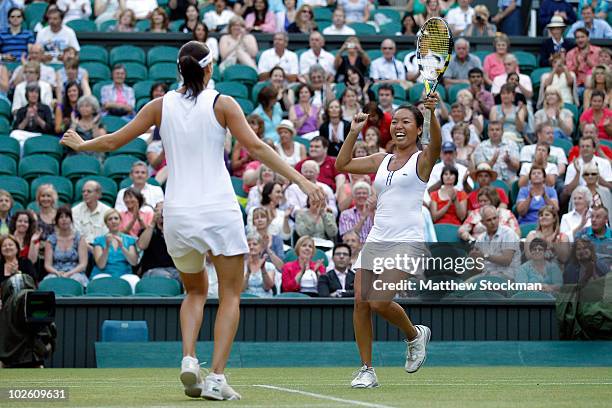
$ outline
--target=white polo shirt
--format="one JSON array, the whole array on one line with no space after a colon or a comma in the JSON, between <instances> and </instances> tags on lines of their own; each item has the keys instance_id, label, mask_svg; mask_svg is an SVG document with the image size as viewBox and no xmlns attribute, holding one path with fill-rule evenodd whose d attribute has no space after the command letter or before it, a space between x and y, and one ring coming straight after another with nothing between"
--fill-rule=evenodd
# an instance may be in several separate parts
<instances>
[{"instance_id":1,"label":"white polo shirt","mask_svg":"<svg viewBox=\"0 0 612 408\"><path fill-rule=\"evenodd\" d=\"M75 229L83 236L84 236L87 243L92 243L96 237L106 234L108 230L104 222L104 216L111 207L99 201L94 211L90 211L86 203L82 202L72 207L73 223Z\"/></svg>"},{"instance_id":2,"label":"white polo shirt","mask_svg":"<svg viewBox=\"0 0 612 408\"><path fill-rule=\"evenodd\" d=\"M406 80L406 69L403 63L394 57L392 60L388 60L383 57L380 57L372 61L370 68L370 78L377 80Z\"/></svg>"},{"instance_id":3,"label":"white polo shirt","mask_svg":"<svg viewBox=\"0 0 612 408\"><path fill-rule=\"evenodd\" d=\"M144 211L153 211L157 203L164 201L164 195L163 191L161 187L152 185L147 182L141 192L145 200L145 204L142 209ZM115 209L120 212L128 210L127 209L124 203L123 198L126 188L119 190L116 198ZM132 185L129 187L133 187L133 183Z\"/></svg>"},{"instance_id":4,"label":"white polo shirt","mask_svg":"<svg viewBox=\"0 0 612 408\"><path fill-rule=\"evenodd\" d=\"M608 182L612 182L612 169L610 163L607 159L596 156L593 156L593 160L599 171L599 177ZM565 182L564 184L568 186L575 176L576 170L574 165L569 165L567 168ZM578 160L578 164L580 169L584 169L584 162L581 156L574 160ZM586 183L582 177L580 176L579 185L586 185Z\"/></svg>"},{"instance_id":5,"label":"white polo shirt","mask_svg":"<svg viewBox=\"0 0 612 408\"><path fill-rule=\"evenodd\" d=\"M322 49L319 56L315 55L312 49L308 49L307 51L302 54L299 59L300 74L304 75L308 73L310 67L317 64L322 66L328 74L335 75L334 60L334 56L330 53Z\"/></svg>"},{"instance_id":6,"label":"white polo shirt","mask_svg":"<svg viewBox=\"0 0 612 408\"><path fill-rule=\"evenodd\" d=\"M275 66L279 66L284 70L286 74L297 75L299 74L298 56L292 51L285 49L283 55L279 56L274 48L263 51L259 58L258 67L258 73L260 74L270 72Z\"/></svg>"}]
</instances>

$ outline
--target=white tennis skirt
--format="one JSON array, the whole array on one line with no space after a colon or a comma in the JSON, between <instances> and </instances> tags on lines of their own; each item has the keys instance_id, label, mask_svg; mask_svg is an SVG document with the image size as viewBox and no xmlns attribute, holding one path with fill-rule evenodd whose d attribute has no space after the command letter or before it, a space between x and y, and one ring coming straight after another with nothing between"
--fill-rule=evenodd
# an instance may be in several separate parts
<instances>
[{"instance_id":1,"label":"white tennis skirt","mask_svg":"<svg viewBox=\"0 0 612 408\"><path fill-rule=\"evenodd\" d=\"M248 247L245 234L242 215L236 202L236 207L228 208L210 208L205 209L191 208L164 208L164 234L168 252L173 258L179 258L194 250L203 254L210 250L214 256L221 255L230 256L248 253Z\"/></svg>"},{"instance_id":2,"label":"white tennis skirt","mask_svg":"<svg viewBox=\"0 0 612 408\"><path fill-rule=\"evenodd\" d=\"M418 242L366 242L363 246L353 266L354 269L364 269L374 271L374 273L381 273L387 270L398 270L413 275L421 275L423 272L423 262L430 254L424 243Z\"/></svg>"}]
</instances>

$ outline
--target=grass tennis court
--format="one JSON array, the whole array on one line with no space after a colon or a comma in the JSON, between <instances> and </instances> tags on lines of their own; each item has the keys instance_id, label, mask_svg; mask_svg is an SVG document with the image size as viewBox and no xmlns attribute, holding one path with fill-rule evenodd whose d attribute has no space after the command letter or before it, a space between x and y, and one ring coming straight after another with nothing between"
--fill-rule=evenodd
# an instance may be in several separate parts
<instances>
[{"instance_id":1,"label":"grass tennis court","mask_svg":"<svg viewBox=\"0 0 612 408\"><path fill-rule=\"evenodd\" d=\"M3 370L0 377L0 388L13 387L68 387L69 401L60 403L0 401L0 406L23 407L27 406L40 407L193 407L202 405L254 407L368 407L376 408L425 407L573 407L609 407L612 400L612 368L522 367L424 367L416 374L408 375L400 368L380 368L377 372L381 388L369 390L353 390L348 386L354 368L248 368L228 370L230 382L243 397L242 401L220 403L184 397L178 378L178 369L71 369Z\"/></svg>"}]
</instances>

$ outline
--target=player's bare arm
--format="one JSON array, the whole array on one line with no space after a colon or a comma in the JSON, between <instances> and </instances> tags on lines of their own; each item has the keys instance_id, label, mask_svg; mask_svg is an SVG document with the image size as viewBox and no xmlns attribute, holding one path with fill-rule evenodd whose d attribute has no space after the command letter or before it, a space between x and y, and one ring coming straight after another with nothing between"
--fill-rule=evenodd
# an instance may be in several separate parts
<instances>
[{"instance_id":1,"label":"player's bare arm","mask_svg":"<svg viewBox=\"0 0 612 408\"><path fill-rule=\"evenodd\" d=\"M347 172L355 174L366 174L375 173L386 155L386 153L376 153L367 157L357 158L353 158L352 154L355 143L359 134L365 125L369 115L361 112L355 115L351 124L350 130L346 138L336 159L335 167L338 171Z\"/></svg>"}]
</instances>

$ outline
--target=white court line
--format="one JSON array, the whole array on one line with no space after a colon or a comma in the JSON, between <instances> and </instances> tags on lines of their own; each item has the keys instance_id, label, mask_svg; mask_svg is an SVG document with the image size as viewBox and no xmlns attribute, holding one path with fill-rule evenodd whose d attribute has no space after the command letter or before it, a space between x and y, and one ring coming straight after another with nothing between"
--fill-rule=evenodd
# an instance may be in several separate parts
<instances>
[{"instance_id":1,"label":"white court line","mask_svg":"<svg viewBox=\"0 0 612 408\"><path fill-rule=\"evenodd\" d=\"M315 398L328 400L345 404L350 405L362 406L366 407L375 408L393 408L386 405L369 403L360 401L344 399L325 395L292 389L268 385L252 385L255 387L270 389L280 391L308 396Z\"/></svg>"}]
</instances>

